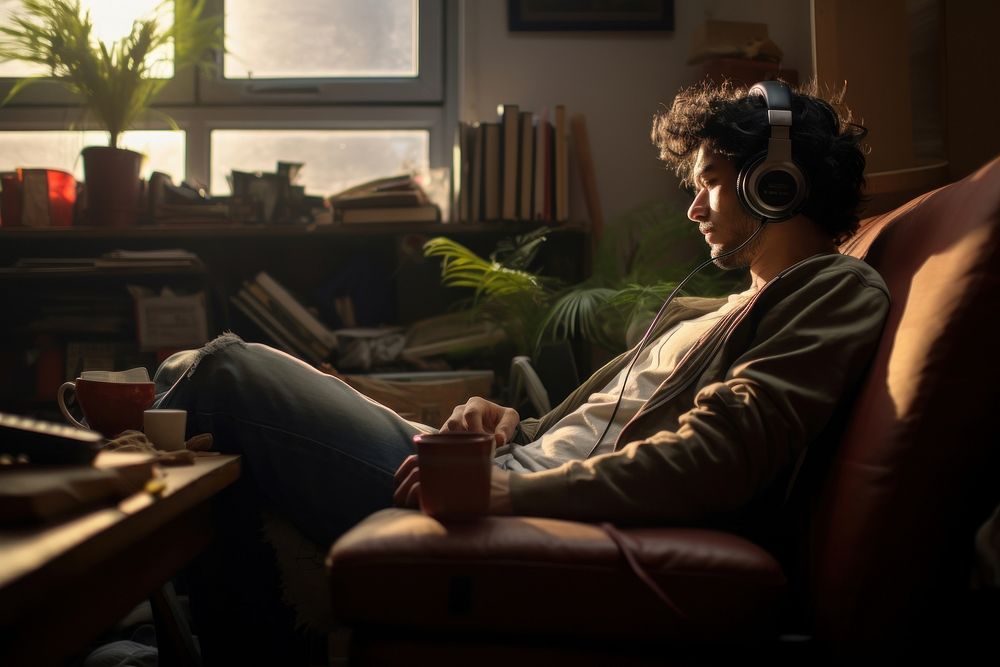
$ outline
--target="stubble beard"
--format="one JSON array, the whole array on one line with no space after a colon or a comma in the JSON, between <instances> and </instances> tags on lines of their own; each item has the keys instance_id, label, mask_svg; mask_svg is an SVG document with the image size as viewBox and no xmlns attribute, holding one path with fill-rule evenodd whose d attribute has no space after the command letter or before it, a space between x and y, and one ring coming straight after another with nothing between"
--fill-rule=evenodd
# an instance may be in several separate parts
<instances>
[{"instance_id":1,"label":"stubble beard","mask_svg":"<svg viewBox=\"0 0 1000 667\"><path fill-rule=\"evenodd\" d=\"M757 254L763 241L763 231L737 253L723 257L718 257L723 253L741 244L756 231L758 222L746 215L741 221L741 225L736 235L737 239L730 248L726 248L721 244L714 244L711 249L711 255L716 266L724 270L744 269L750 267L752 261Z\"/></svg>"}]
</instances>

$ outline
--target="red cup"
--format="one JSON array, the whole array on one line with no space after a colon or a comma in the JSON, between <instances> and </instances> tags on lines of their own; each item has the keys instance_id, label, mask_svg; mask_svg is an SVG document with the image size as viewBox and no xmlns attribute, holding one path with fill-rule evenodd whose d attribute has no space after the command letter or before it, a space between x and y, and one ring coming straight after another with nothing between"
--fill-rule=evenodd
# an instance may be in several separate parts
<instances>
[{"instance_id":1,"label":"red cup","mask_svg":"<svg viewBox=\"0 0 1000 667\"><path fill-rule=\"evenodd\" d=\"M76 179L68 172L52 169L47 170L49 199L50 221L50 226L57 227L72 227L77 185Z\"/></svg>"},{"instance_id":2,"label":"red cup","mask_svg":"<svg viewBox=\"0 0 1000 667\"><path fill-rule=\"evenodd\" d=\"M493 434L473 432L447 432L435 434L420 434L413 437L418 459L420 486L420 507L423 512L435 518L445 520L470 520L485 514L489 504L490 482L495 441Z\"/></svg>"},{"instance_id":3,"label":"red cup","mask_svg":"<svg viewBox=\"0 0 1000 667\"><path fill-rule=\"evenodd\" d=\"M70 173L56 169L32 168L18 168L16 172L5 173L0 176L3 191L0 195L0 215L5 226L58 227L68 227L72 225L76 194L76 180Z\"/></svg>"},{"instance_id":4,"label":"red cup","mask_svg":"<svg viewBox=\"0 0 1000 667\"><path fill-rule=\"evenodd\" d=\"M64 417L72 424L80 428L89 428L108 437L113 437L125 430L143 430L143 413L155 400L155 386L153 382L106 382L77 378L76 380L63 383L57 393L57 402ZM65 393L71 389L75 391L76 397L86 419L87 426L76 420L65 405Z\"/></svg>"}]
</instances>

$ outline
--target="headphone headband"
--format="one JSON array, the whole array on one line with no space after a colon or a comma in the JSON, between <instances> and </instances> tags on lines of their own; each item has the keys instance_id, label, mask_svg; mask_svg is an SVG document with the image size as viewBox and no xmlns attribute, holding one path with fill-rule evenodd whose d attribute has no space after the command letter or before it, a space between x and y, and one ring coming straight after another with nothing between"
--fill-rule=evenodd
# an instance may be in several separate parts
<instances>
[{"instance_id":1,"label":"headphone headband","mask_svg":"<svg viewBox=\"0 0 1000 667\"><path fill-rule=\"evenodd\" d=\"M750 87L749 96L759 95L764 98L770 130L767 150L749 159L742 167L737 179L737 193L744 206L756 216L773 222L788 219L796 214L808 195L808 184L803 173L793 159L790 132L792 124L791 90L781 81L761 81Z\"/></svg>"},{"instance_id":2,"label":"headphone headband","mask_svg":"<svg viewBox=\"0 0 1000 667\"><path fill-rule=\"evenodd\" d=\"M757 82L750 89L749 96L758 95L763 97L769 110L778 110L791 111L791 94L789 89L783 82L772 80Z\"/></svg>"}]
</instances>

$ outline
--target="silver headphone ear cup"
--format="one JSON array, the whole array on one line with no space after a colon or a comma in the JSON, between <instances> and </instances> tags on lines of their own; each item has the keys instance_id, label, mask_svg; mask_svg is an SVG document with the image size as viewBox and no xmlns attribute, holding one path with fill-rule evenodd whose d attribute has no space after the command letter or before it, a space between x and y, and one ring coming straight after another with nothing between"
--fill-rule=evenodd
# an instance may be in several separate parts
<instances>
[{"instance_id":1,"label":"silver headphone ear cup","mask_svg":"<svg viewBox=\"0 0 1000 667\"><path fill-rule=\"evenodd\" d=\"M741 202L752 215L774 222L790 218L798 212L808 193L808 184L803 174L796 164L783 162L767 162L767 154L760 154L749 161L747 168L741 171L737 178L737 193ZM770 175L772 179L770 183L766 180ZM781 201L773 201L777 196ZM775 179L779 174L784 175Z\"/></svg>"},{"instance_id":2,"label":"silver headphone ear cup","mask_svg":"<svg viewBox=\"0 0 1000 667\"><path fill-rule=\"evenodd\" d=\"M790 136L792 123L792 93L785 83L775 81L762 81L751 87L750 94L763 97L767 111L767 121L770 128L767 150L750 159L737 177L737 194L744 207L757 217L774 222L788 219L797 214L808 196L809 184L803 172L794 160Z\"/></svg>"},{"instance_id":3,"label":"silver headphone ear cup","mask_svg":"<svg viewBox=\"0 0 1000 667\"><path fill-rule=\"evenodd\" d=\"M766 152L762 152L748 159L738 173L736 186L738 199L744 208L751 214L756 217L770 217L761 210L758 202L752 189L747 187L747 183L752 181L752 176L755 171L763 163L767 156Z\"/></svg>"}]
</instances>

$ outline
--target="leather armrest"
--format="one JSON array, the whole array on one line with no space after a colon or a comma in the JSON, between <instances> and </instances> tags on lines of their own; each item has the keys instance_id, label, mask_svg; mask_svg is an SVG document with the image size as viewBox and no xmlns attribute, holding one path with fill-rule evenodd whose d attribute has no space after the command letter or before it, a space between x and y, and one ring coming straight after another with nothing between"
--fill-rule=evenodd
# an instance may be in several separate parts
<instances>
[{"instance_id":1,"label":"leather armrest","mask_svg":"<svg viewBox=\"0 0 1000 667\"><path fill-rule=\"evenodd\" d=\"M661 588L681 614L667 606L630 567L615 540L599 525L531 517L487 517L472 523L445 525L415 510L387 509L370 516L336 542L328 557L333 609L338 618L352 625L376 624L419 629L479 629L524 634L581 634L620 637L734 638L752 636L772 636L787 580L776 560L759 546L732 534L703 529L665 528L618 529L617 533L636 564Z\"/></svg>"}]
</instances>

